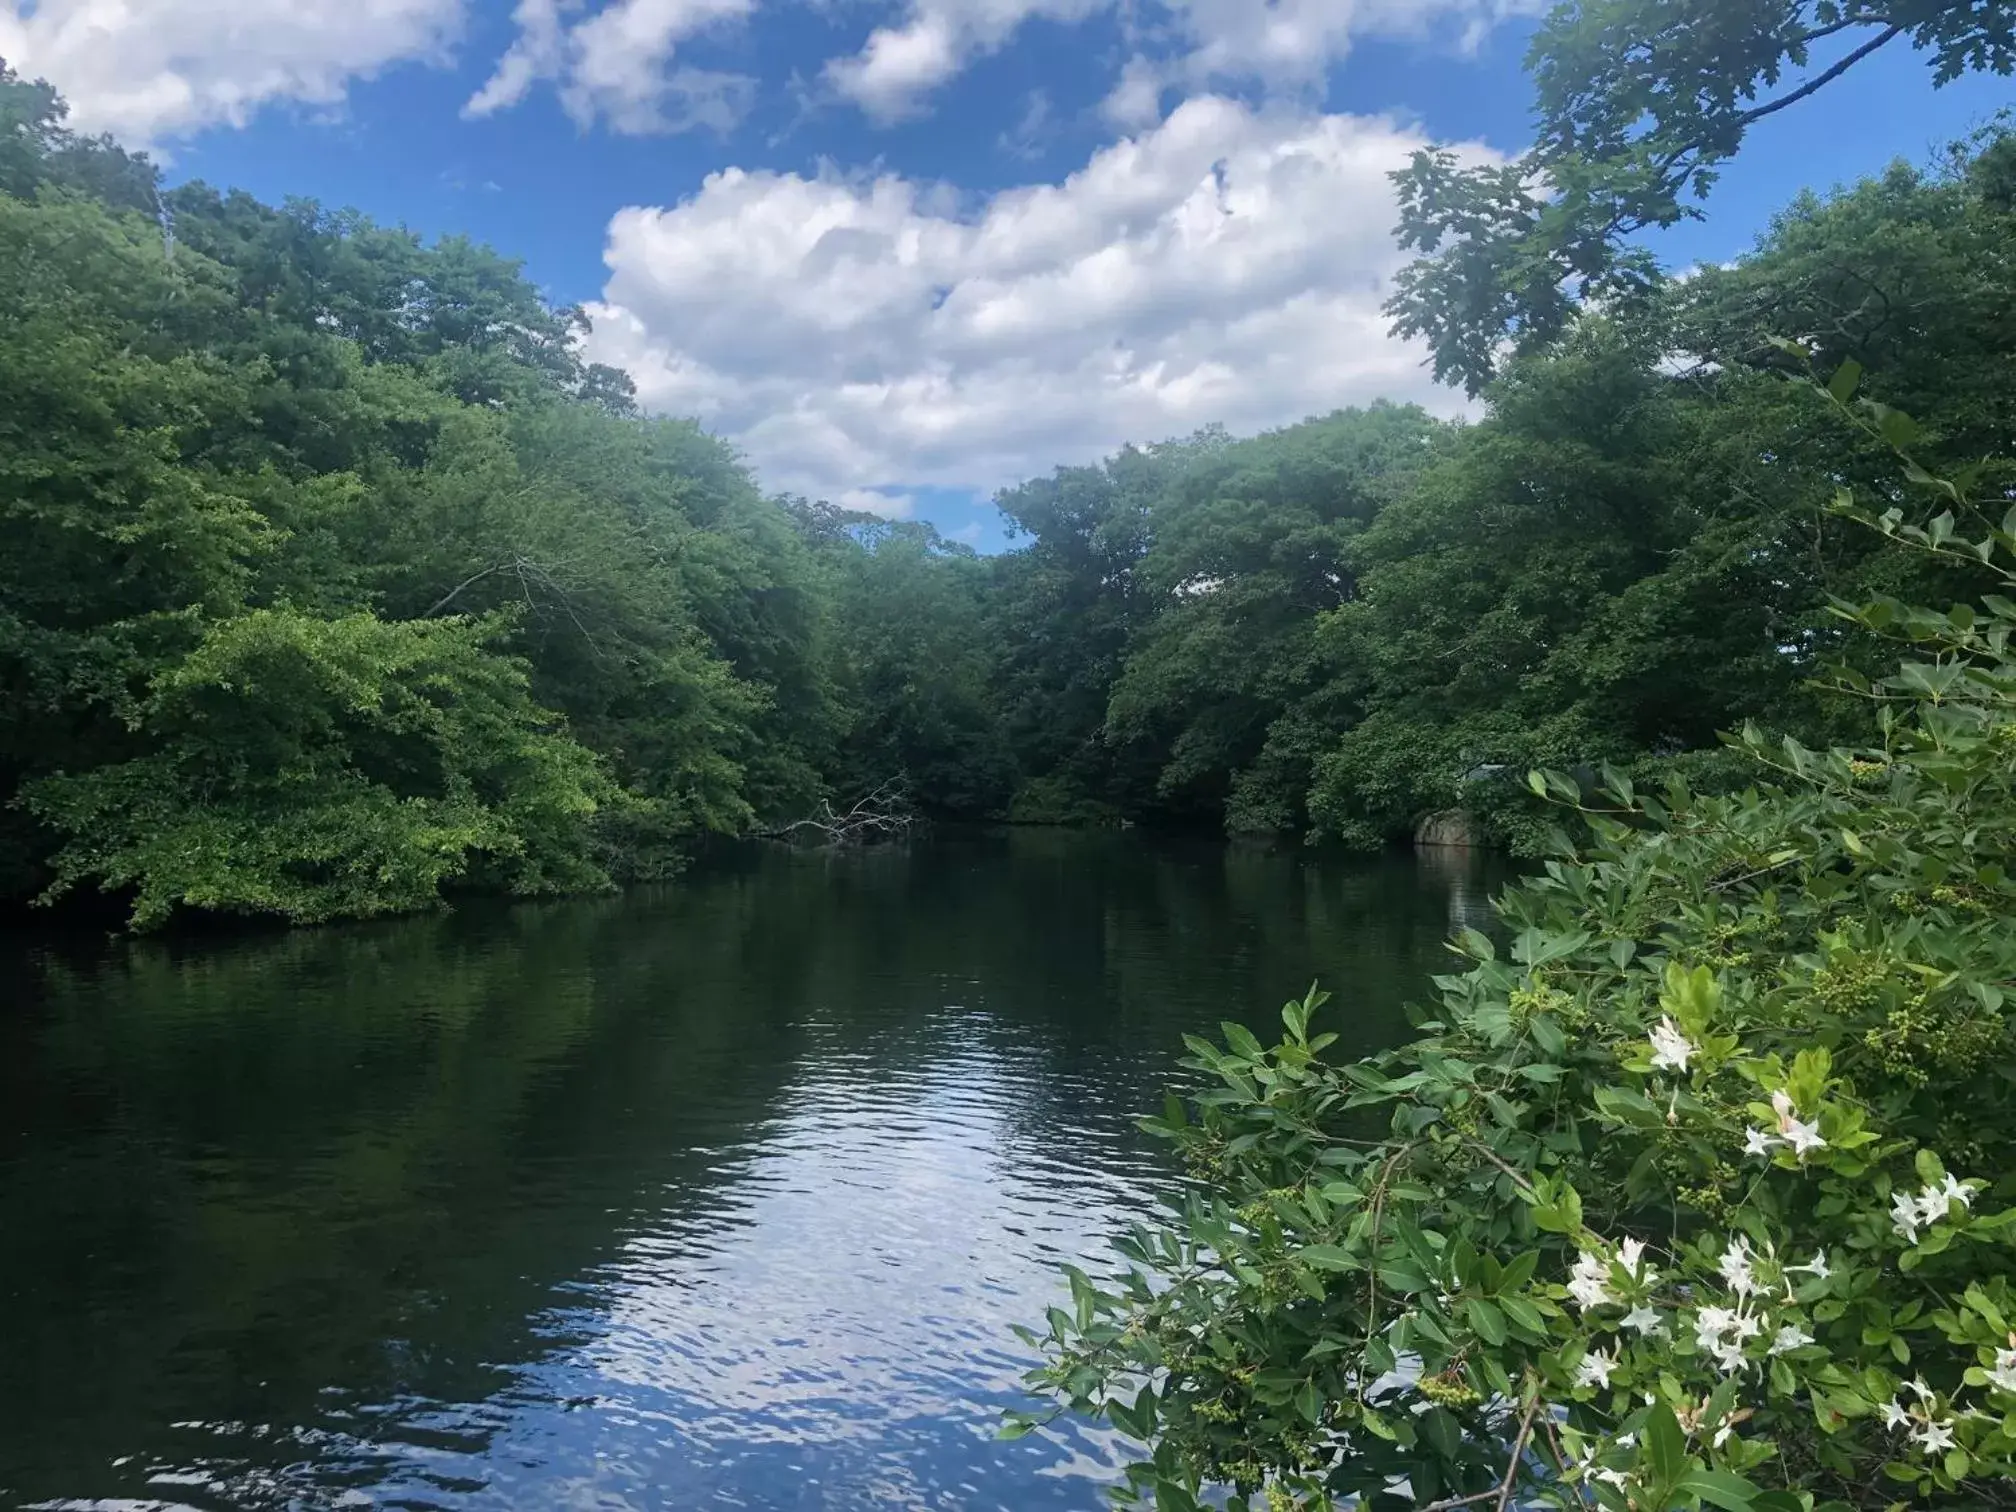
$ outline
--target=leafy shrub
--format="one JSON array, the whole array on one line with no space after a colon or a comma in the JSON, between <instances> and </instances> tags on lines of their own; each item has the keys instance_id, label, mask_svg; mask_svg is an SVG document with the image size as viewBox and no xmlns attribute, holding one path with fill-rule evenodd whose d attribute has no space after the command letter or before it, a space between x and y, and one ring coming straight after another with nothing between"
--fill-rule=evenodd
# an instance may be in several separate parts
<instances>
[{"instance_id":1,"label":"leafy shrub","mask_svg":"<svg viewBox=\"0 0 2016 1512\"><path fill-rule=\"evenodd\" d=\"M2006 1011L2016 972L2016 654L2016 600L1938 613L1881 599L1839 614L1910 649L1892 675L1839 681L1875 712L1867 746L1822 751L1744 731L1751 787L1704 797L1676 777L1654 794L1613 773L1598 800L1559 776L1534 782L1586 820L1587 840L1502 897L1506 949L1469 932L1412 1044L1348 1066L1325 1061L1316 994L1283 1010L1284 1040L1269 1049L1236 1024L1189 1047L1215 1088L1149 1122L1178 1147L1194 1179L1163 1220L1117 1242L1126 1264L1102 1278L1071 1271L1072 1306L1052 1309L1035 1386L1152 1446L1130 1483L1162 1508L1188 1508L1214 1484L1279 1507L1483 1505L1797 1509L2007 1505L2016 1463L2016 1061ZM1941 512L1917 527L1895 506L1865 522L1917 550L1996 564L2016 583L2016 522L1909 460L1910 426L1877 405L1850 406L1853 373L1831 386L1843 411L1906 452L1906 472Z\"/></svg>"},{"instance_id":2,"label":"leafy shrub","mask_svg":"<svg viewBox=\"0 0 2016 1512\"><path fill-rule=\"evenodd\" d=\"M1109 827L1119 823L1120 814L1112 805L1090 796L1068 778L1059 775L1031 778L1016 791L1007 812L1008 821L1015 824L1090 827Z\"/></svg>"},{"instance_id":3,"label":"leafy shrub","mask_svg":"<svg viewBox=\"0 0 2016 1512\"><path fill-rule=\"evenodd\" d=\"M278 914L302 923L431 907L443 884L477 870L487 881L519 894L569 891L608 885L589 853L587 824L610 790L594 755L570 739L529 696L523 664L487 649L499 626L467 619L387 623L363 613L326 621L286 610L260 610L214 625L189 656L156 678L134 722L146 754L83 773L45 778L28 788L27 807L68 837L54 858L52 898L84 882L133 893L132 925L157 926L178 906Z\"/></svg>"}]
</instances>

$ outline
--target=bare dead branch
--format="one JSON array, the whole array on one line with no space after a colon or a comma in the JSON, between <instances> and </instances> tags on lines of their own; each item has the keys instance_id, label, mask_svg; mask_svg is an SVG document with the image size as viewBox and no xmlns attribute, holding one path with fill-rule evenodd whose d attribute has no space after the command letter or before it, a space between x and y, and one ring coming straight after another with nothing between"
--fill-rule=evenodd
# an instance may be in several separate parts
<instances>
[{"instance_id":1,"label":"bare dead branch","mask_svg":"<svg viewBox=\"0 0 2016 1512\"><path fill-rule=\"evenodd\" d=\"M788 822L758 829L753 833L762 838L789 840L807 839L830 846L866 843L871 841L899 838L910 833L919 821L907 798L907 784L900 777L887 780L843 810L836 809L830 801L822 800L818 813Z\"/></svg>"}]
</instances>

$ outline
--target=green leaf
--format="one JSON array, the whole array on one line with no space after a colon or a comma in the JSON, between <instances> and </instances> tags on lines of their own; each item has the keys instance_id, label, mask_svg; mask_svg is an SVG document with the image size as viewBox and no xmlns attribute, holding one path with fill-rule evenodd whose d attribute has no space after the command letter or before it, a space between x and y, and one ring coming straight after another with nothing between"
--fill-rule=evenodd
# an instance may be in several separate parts
<instances>
[{"instance_id":1,"label":"green leaf","mask_svg":"<svg viewBox=\"0 0 2016 1512\"><path fill-rule=\"evenodd\" d=\"M1244 1026L1232 1021L1220 1021L1221 1034L1229 1046L1237 1053L1247 1059L1256 1061L1264 1058L1265 1052L1257 1038Z\"/></svg>"},{"instance_id":2,"label":"green leaf","mask_svg":"<svg viewBox=\"0 0 2016 1512\"><path fill-rule=\"evenodd\" d=\"M1295 1395L1295 1406L1300 1415L1313 1426L1321 1423L1323 1403L1322 1394L1313 1379L1304 1382Z\"/></svg>"},{"instance_id":3,"label":"green leaf","mask_svg":"<svg viewBox=\"0 0 2016 1512\"><path fill-rule=\"evenodd\" d=\"M1698 1496L1705 1502L1732 1512L1748 1512L1754 1505L1761 1489L1742 1477L1729 1472L1706 1468L1693 1470L1680 1479L1677 1489L1683 1493L1690 1492Z\"/></svg>"},{"instance_id":4,"label":"green leaf","mask_svg":"<svg viewBox=\"0 0 2016 1512\"><path fill-rule=\"evenodd\" d=\"M1838 403L1846 405L1853 396L1863 370L1862 365L1853 358L1847 358L1837 367L1826 385L1827 391Z\"/></svg>"},{"instance_id":5,"label":"green leaf","mask_svg":"<svg viewBox=\"0 0 2016 1512\"><path fill-rule=\"evenodd\" d=\"M1504 1344L1507 1338L1506 1317L1491 1301L1481 1298L1469 1298L1465 1304L1465 1314L1473 1330L1488 1344L1495 1346Z\"/></svg>"},{"instance_id":6,"label":"green leaf","mask_svg":"<svg viewBox=\"0 0 2016 1512\"><path fill-rule=\"evenodd\" d=\"M1686 1436L1670 1406L1662 1400L1654 1404L1647 1413L1643 1432L1649 1464L1661 1485L1672 1486L1679 1482L1687 1461Z\"/></svg>"},{"instance_id":7,"label":"green leaf","mask_svg":"<svg viewBox=\"0 0 2016 1512\"><path fill-rule=\"evenodd\" d=\"M1536 1224L1545 1231L1572 1235L1582 1228L1582 1205L1578 1192L1564 1184L1556 1200L1535 1208L1534 1215Z\"/></svg>"},{"instance_id":8,"label":"green leaf","mask_svg":"<svg viewBox=\"0 0 2016 1512\"><path fill-rule=\"evenodd\" d=\"M1362 1268L1363 1262L1344 1249L1328 1244L1308 1245L1295 1253L1301 1263L1314 1269L1335 1272L1349 1271Z\"/></svg>"},{"instance_id":9,"label":"green leaf","mask_svg":"<svg viewBox=\"0 0 2016 1512\"><path fill-rule=\"evenodd\" d=\"M1547 1331L1545 1319L1529 1300L1523 1297L1515 1296L1500 1296L1496 1302L1509 1322L1528 1334L1537 1337L1545 1337Z\"/></svg>"}]
</instances>

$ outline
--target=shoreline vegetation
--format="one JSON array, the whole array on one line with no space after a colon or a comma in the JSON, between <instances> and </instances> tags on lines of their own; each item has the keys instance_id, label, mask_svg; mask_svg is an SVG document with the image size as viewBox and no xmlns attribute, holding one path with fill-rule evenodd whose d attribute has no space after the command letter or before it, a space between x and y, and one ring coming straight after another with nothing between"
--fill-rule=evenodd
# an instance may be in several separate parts
<instances>
[{"instance_id":1,"label":"shoreline vegetation","mask_svg":"<svg viewBox=\"0 0 2016 1512\"><path fill-rule=\"evenodd\" d=\"M1406 602L1416 617L1389 642L1420 665L1411 703L1378 685L1314 769L1310 813L1341 831L1419 800L1418 776L1478 761L1516 769L1555 819L1544 866L1500 894L1495 936L1460 931L1405 1044L1370 1058L1333 1061L1320 989L1285 1007L1273 1046L1235 1022L1187 1041L1201 1091L1143 1122L1180 1154L1190 1178L1096 1270L1065 1266L1068 1292L1023 1339L1044 1358L1028 1382L1053 1410L1010 1420L1012 1438L1064 1412L1097 1416L1139 1447L1122 1498L1170 1512L1200 1508L1832 1512L2016 1506L2016 1041L2007 1015L2016 980L2016 451L2007 370L2016 335L2016 142L1998 124L1928 175L1901 168L1823 199L1802 195L1736 266L1665 279L1628 233L1677 219L1746 129L1901 37L1928 55L1937 83L1975 67L2010 74L2016 15L1951 6L1582 3L1556 6L1533 43L1540 144L1517 164L1468 170L1431 152L1403 176L1403 239L1420 254L1388 309L1433 347L1438 374L1486 395L1490 415L1366 526L1361 552L1400 529L1408 542L1336 617L1375 643L1381 615ZM1487 821L1531 844L1538 814L1505 806ZM1718 748L1681 731L1695 713L1730 731ZM1457 510L1441 537L1421 527L1421 499ZM1634 687L1664 722L1629 723ZM1655 565L1610 574L1635 546Z\"/></svg>"},{"instance_id":2,"label":"shoreline vegetation","mask_svg":"<svg viewBox=\"0 0 2016 1512\"><path fill-rule=\"evenodd\" d=\"M453 237L430 246L355 213L162 182L146 159L66 131L54 92L9 74L0 83L0 504L10 549L0 567L0 897L15 902L106 894L136 929L207 911L312 922L424 909L457 889L546 896L672 876L703 841L794 830L892 792L915 814L1039 823L1170 826L1374 847L1410 838L1424 817L1461 810L1479 842L1537 855L1553 820L1518 780L1532 766L1686 780L1711 793L1749 779L1718 736L1751 720L1820 747L1852 737L1867 713L1814 688L1825 667L1877 668L1880 643L1830 613L1831 601L1956 602L1984 591L1982 564L1902 553L1826 513L1837 488L1889 488L1889 454L1792 375L1806 362L1773 344L1789 332L1824 370L1857 363L1863 395L1918 419L1924 467L1952 470L1994 453L2011 431L2011 142L1992 130L1943 161L1792 203L1747 257L1585 312L1481 378L1482 418L1460 425L1384 402L1240 440L1214 429L1030 480L999 495L1016 549L983 558L931 529L763 492L730 447L689 423L639 415L625 375L577 359L578 311L547 307L511 260Z\"/></svg>"},{"instance_id":3,"label":"shoreline vegetation","mask_svg":"<svg viewBox=\"0 0 2016 1512\"><path fill-rule=\"evenodd\" d=\"M1030 1330L1035 1389L1140 1445L1127 1488L1161 1512L1206 1506L1844 1512L2016 1506L2016 1036L2016 503L2016 133L1995 124L1939 160L1791 202L1745 257L1669 277L1633 237L1686 217L1748 130L1888 45L1919 49L1935 80L2016 67L2016 9L1955 3L1568 0L1535 37L1536 147L1498 167L1426 151L1398 176L1406 269L1388 310L1483 407L1463 425L1383 402L1240 440L1214 429L1030 480L998 496L1019 549L984 559L931 529L765 494L730 448L688 423L639 415L626 377L576 357L579 311L549 309L509 260L459 239L428 246L358 215L162 183L144 159L67 132L48 88L0 75L0 791L0 894L108 894L140 930L195 913L316 921L425 909L453 887L547 896L670 876L712 837L899 833L912 814L1192 826L1377 847L1460 810L1478 838L1546 861L1499 897L1497 937L1464 929L1408 1044L1346 1065L1327 1060L1320 991L1285 1007L1277 1045L1232 1022L1188 1047L1209 1088L1147 1122L1184 1156L1189 1183Z\"/></svg>"},{"instance_id":4,"label":"shoreline vegetation","mask_svg":"<svg viewBox=\"0 0 2016 1512\"><path fill-rule=\"evenodd\" d=\"M931 529L763 492L729 447L689 423L637 414L626 376L575 357L579 311L547 307L511 260L457 238L430 245L352 213L162 182L146 159L66 131L54 92L6 74L0 185L0 428L8 557L0 566L0 896L16 901L106 893L137 929L202 911L312 922L424 909L455 889L549 896L671 876L705 839L796 832L895 793L908 813L1022 822L1186 827L1374 847L1411 837L1424 817L1460 810L1478 842L1536 854L1552 821L1517 778L1531 766L1682 776L1711 792L1745 779L1717 736L1752 719L1821 746L1850 734L1860 714L1812 687L1826 665L1873 667L1877 644L1829 614L1833 598L1949 602L1982 590L1980 565L1903 556L1824 512L1837 487L1880 485L1886 455L1800 383L1775 339L1791 332L1821 364L1859 363L1866 395L1919 418L1930 468L1981 457L2009 433L2009 141L1991 132L1944 162L1792 203L1749 256L1573 321L1479 380L1484 416L1462 425L1382 402L1241 440L1214 429L1030 480L999 495L1016 549L983 558Z\"/></svg>"}]
</instances>

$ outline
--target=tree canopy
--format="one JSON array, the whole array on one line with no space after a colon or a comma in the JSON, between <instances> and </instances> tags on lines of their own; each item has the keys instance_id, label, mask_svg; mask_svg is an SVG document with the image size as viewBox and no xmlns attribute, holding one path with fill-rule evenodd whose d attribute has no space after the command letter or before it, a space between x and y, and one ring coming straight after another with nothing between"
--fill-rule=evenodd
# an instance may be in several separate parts
<instances>
[{"instance_id":1,"label":"tree canopy","mask_svg":"<svg viewBox=\"0 0 2016 1512\"><path fill-rule=\"evenodd\" d=\"M162 183L145 159L67 131L54 93L6 74L0 88L0 644L0 892L19 899L108 891L142 924L190 907L321 919L421 906L461 886L552 892L669 875L711 838L778 830L826 805L893 793L925 813L1024 822L1169 824L1379 846L1448 808L1513 846L1541 845L1550 821L1514 777L1533 762L1716 785L1736 777L1718 733L1756 719L1818 743L1852 735L1857 713L1812 692L1818 667L1873 654L1829 604L1882 592L1917 603L1982 591L1964 563L1890 553L1825 510L1838 488L1895 489L1889 452L1788 372L1854 370L1861 396L1905 414L1923 466L1975 469L2011 435L2016 139L1992 129L1937 162L1789 203L1746 257L1563 317L1494 372L1470 423L1379 403L1240 439L1213 428L1024 481L997 497L1013 549L984 558L919 524L765 494L732 449L690 422L640 415L625 375L580 360L580 312L547 305L508 258L454 237L432 244L353 212ZM1542 103L1593 153L1596 115L1637 109L1602 142L1699 135L1717 104L1623 75L1707 58L1739 35L1751 59L1898 25L1950 64L1999 67L2002 23L1984 12L1666 7L1673 46L1576 85L1635 7L1565 7L1542 30Z\"/></svg>"},{"instance_id":2,"label":"tree canopy","mask_svg":"<svg viewBox=\"0 0 2016 1512\"><path fill-rule=\"evenodd\" d=\"M1616 302L1644 295L1659 283L1659 266L1635 234L1701 215L1700 204L1753 125L1812 96L1882 49L1905 45L1925 52L1933 83L1942 85L1974 69L2009 74L2016 65L2016 11L1969 0L1569 0L1552 8L1531 44L1527 66L1536 86L1534 146L1510 163L1465 165L1448 149L1423 150L1399 175L1402 245L1423 255L1404 271L1388 308L1400 334L1427 338L1437 378L1479 392L1496 370L1501 345L1535 351L1560 335L1587 300Z\"/></svg>"}]
</instances>

